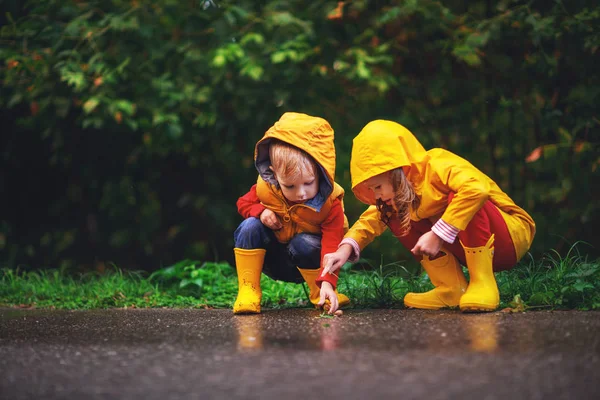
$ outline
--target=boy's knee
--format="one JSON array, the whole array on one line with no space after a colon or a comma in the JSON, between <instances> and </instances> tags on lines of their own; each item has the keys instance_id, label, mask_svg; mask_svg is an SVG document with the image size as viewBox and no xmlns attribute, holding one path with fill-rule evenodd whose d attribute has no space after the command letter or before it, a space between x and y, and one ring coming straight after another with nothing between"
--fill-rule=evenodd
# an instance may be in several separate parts
<instances>
[{"instance_id":1,"label":"boy's knee","mask_svg":"<svg viewBox=\"0 0 600 400\"><path fill-rule=\"evenodd\" d=\"M237 230L242 232L245 233L254 231L258 229L262 229L263 225L261 221L257 218L253 217L249 217L243 221L242 222L237 229Z\"/></svg>"},{"instance_id":2,"label":"boy's knee","mask_svg":"<svg viewBox=\"0 0 600 400\"><path fill-rule=\"evenodd\" d=\"M235 247L240 248L256 248L264 246L266 241L265 228L259 219L254 217L251 217L244 220L238 227L234 233L234 237Z\"/></svg>"},{"instance_id":3,"label":"boy's knee","mask_svg":"<svg viewBox=\"0 0 600 400\"><path fill-rule=\"evenodd\" d=\"M321 243L321 237L316 235L301 233L293 237L288 246L290 254L294 257L307 258L311 258L317 255L320 259Z\"/></svg>"}]
</instances>

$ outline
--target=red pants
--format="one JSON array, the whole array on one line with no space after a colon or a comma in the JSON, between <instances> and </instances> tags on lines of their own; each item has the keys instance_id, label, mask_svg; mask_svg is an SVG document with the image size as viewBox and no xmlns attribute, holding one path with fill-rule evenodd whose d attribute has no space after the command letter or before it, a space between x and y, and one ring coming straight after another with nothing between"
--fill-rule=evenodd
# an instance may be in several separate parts
<instances>
[{"instance_id":1,"label":"red pants","mask_svg":"<svg viewBox=\"0 0 600 400\"><path fill-rule=\"evenodd\" d=\"M481 209L477 212L464 231L459 232L457 239L452 244L444 243L444 247L456 257L462 265L466 265L464 250L458 239L468 248L485 246L491 235L495 234L494 246L493 269L497 271L511 269L517 262L514 246L506 224L497 207L488 200ZM389 222L389 227L392 232L409 251L414 247L421 236L431 230L432 224L427 218L419 221L411 221L411 228L407 236L399 236L399 227L397 221L393 220ZM448 199L449 204L455 194L451 193ZM416 260L421 262L422 256L415 256Z\"/></svg>"}]
</instances>

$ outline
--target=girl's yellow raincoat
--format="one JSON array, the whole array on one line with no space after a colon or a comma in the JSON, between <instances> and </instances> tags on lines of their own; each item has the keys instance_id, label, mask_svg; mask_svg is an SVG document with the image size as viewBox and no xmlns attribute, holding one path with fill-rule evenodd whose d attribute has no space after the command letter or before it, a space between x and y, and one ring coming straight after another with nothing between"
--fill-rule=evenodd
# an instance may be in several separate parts
<instances>
[{"instance_id":1,"label":"girl's yellow raincoat","mask_svg":"<svg viewBox=\"0 0 600 400\"><path fill-rule=\"evenodd\" d=\"M513 242L518 261L527 252L530 247L535 234L535 223L529 214L515 204L508 195L503 192L494 181L463 158L443 149L437 148L426 151L412 133L400 124L384 120L369 122L353 140L351 163L352 190L359 200L371 206L362 215L358 222L354 224L346 236L356 240L362 250L377 236L384 232L387 227L380 219L373 193L363 184L367 179L396 168L402 167L421 200L419 208L411 211L411 220L430 219L434 224L439 218L461 230L465 229L477 211L489 200L498 208L507 226ZM447 200L450 192L454 192L455 196L449 205Z\"/></svg>"}]
</instances>

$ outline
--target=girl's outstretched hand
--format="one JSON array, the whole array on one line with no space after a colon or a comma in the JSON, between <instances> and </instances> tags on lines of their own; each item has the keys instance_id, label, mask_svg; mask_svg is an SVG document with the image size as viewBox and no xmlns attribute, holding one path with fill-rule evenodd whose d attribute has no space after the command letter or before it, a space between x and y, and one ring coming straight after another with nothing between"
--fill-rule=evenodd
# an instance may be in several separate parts
<instances>
[{"instance_id":1,"label":"girl's outstretched hand","mask_svg":"<svg viewBox=\"0 0 600 400\"><path fill-rule=\"evenodd\" d=\"M426 255L432 258L436 256L439 252L443 244L443 240L433 232L429 231L421 236L418 240L416 244L411 251L414 255Z\"/></svg>"},{"instance_id":2,"label":"girl's outstretched hand","mask_svg":"<svg viewBox=\"0 0 600 400\"><path fill-rule=\"evenodd\" d=\"M319 308L325 306L327 298L329 301L329 310L327 310L328 314L334 314L337 310L339 306L337 295L332 285L328 282L325 281L321 283L320 296L320 300L318 304Z\"/></svg>"},{"instance_id":3,"label":"girl's outstretched hand","mask_svg":"<svg viewBox=\"0 0 600 400\"><path fill-rule=\"evenodd\" d=\"M323 267L323 271L320 277L323 277L327 274L334 274L337 270L341 268L351 255L353 250L351 246L346 244L341 245L337 251L333 253L324 254L322 263Z\"/></svg>"}]
</instances>

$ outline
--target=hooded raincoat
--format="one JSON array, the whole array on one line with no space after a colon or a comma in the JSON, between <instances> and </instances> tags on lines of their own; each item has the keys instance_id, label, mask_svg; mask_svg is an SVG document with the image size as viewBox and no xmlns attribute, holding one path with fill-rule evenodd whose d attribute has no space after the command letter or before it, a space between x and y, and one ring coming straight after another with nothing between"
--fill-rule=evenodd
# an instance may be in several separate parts
<instances>
[{"instance_id":1,"label":"hooded raincoat","mask_svg":"<svg viewBox=\"0 0 600 400\"><path fill-rule=\"evenodd\" d=\"M529 214L515 204L508 195L501 190L495 182L466 160L455 154L440 148L436 148L426 151L420 143L410 131L398 123L384 120L375 120L366 125L353 141L351 160L352 190L359 200L371 206L361 216L345 236L357 242L361 250L388 227L380 219L374 195L364 183L367 179L396 168L402 167L421 202L417 210L411 210L411 220L416 221L428 218L433 224L439 219L461 230L465 229L473 217L488 199L499 209L506 224L515 248L518 261L530 247L535 234L535 223ZM455 193L452 201L448 205L448 197L451 192Z\"/></svg>"},{"instance_id":2,"label":"hooded raincoat","mask_svg":"<svg viewBox=\"0 0 600 400\"><path fill-rule=\"evenodd\" d=\"M280 243L288 243L297 233L308 233L322 236L321 243L321 261L324 254L334 252L348 229L348 222L343 209L344 189L334 181L335 175L336 160L333 129L326 120L304 114L287 112L265 134L256 144L254 158L259 175L256 183L247 194L239 199L237 204L239 213L245 218L258 217L266 207L274 212L281 222L282 228L273 232ZM311 199L301 204L291 204L284 196L278 183L270 169L269 145L274 138L292 145L308 153L317 163L320 169L318 193ZM319 279L329 281L335 288L337 281L337 276L327 274L327 278Z\"/></svg>"}]
</instances>

